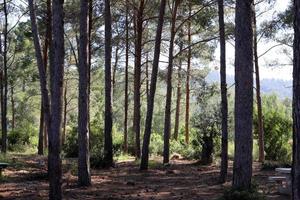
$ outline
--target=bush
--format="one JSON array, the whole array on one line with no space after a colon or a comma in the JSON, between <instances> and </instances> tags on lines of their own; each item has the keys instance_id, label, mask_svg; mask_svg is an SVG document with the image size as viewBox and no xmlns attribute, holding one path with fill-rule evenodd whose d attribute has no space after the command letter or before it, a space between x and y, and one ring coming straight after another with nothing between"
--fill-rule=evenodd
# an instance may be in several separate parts
<instances>
[{"instance_id":1,"label":"bush","mask_svg":"<svg viewBox=\"0 0 300 200\"><path fill-rule=\"evenodd\" d=\"M9 132L7 136L8 142L8 149L11 151L22 151L28 148L35 147L37 146L37 142L38 140L37 135L37 131L33 126L29 125L25 127L19 129L19 128Z\"/></svg>"},{"instance_id":2,"label":"bush","mask_svg":"<svg viewBox=\"0 0 300 200\"><path fill-rule=\"evenodd\" d=\"M161 134L157 133L152 133L151 135L151 139L149 147L149 153L153 155L163 155L163 144L164 146L163 137Z\"/></svg>"},{"instance_id":3,"label":"bush","mask_svg":"<svg viewBox=\"0 0 300 200\"><path fill-rule=\"evenodd\" d=\"M78 136L77 132L77 128L72 128L72 130L66 135L66 139L62 149L63 149L63 153L64 153L66 157L73 158L77 157L78 155L78 139L77 141Z\"/></svg>"},{"instance_id":4,"label":"bush","mask_svg":"<svg viewBox=\"0 0 300 200\"><path fill-rule=\"evenodd\" d=\"M290 163L292 158L292 146L290 142L292 138L292 125L291 110L290 105L287 105L276 96L274 95L270 95L263 98L263 106L264 122L263 126L265 135L265 146L266 160L270 160L275 161L286 163ZM254 116L254 132L256 136L258 135L257 112L255 109Z\"/></svg>"},{"instance_id":5,"label":"bush","mask_svg":"<svg viewBox=\"0 0 300 200\"><path fill-rule=\"evenodd\" d=\"M266 199L263 195L258 192L258 190L257 186L253 185L250 190L246 190L230 189L225 191L224 194L219 200L264 200Z\"/></svg>"}]
</instances>

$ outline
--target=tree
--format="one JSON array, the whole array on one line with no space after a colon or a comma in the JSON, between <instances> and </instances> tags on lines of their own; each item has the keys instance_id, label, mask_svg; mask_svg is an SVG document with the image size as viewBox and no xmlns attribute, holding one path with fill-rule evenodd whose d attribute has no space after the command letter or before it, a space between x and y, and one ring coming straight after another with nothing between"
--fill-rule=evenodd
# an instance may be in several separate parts
<instances>
[{"instance_id":1,"label":"tree","mask_svg":"<svg viewBox=\"0 0 300 200\"><path fill-rule=\"evenodd\" d=\"M166 98L165 111L164 132L164 156L163 163L169 163L169 144L171 128L171 112L172 92L172 83L173 63L173 57L174 43L176 32L176 24L177 10L180 3L180 0L174 0L173 3L172 16L171 23L171 27L170 32L171 30L171 36L169 46L169 59L168 63L167 84L167 91Z\"/></svg>"},{"instance_id":2,"label":"tree","mask_svg":"<svg viewBox=\"0 0 300 200\"><path fill-rule=\"evenodd\" d=\"M252 146L253 142L252 131L252 125L253 117L252 119L253 107L253 33L252 24L253 4L253 0L236 0L236 15L235 22L236 26L235 31L235 153L233 171L233 187L240 189L248 189L251 187L252 167Z\"/></svg>"},{"instance_id":3,"label":"tree","mask_svg":"<svg viewBox=\"0 0 300 200\"><path fill-rule=\"evenodd\" d=\"M162 33L165 11L166 4L166 0L161 0L160 5L159 15L157 28L156 30L155 47L154 52L154 56L152 68L151 82L150 87L150 91L149 98L147 102L147 112L146 117L145 128L143 144L141 162L140 169L143 170L147 170L148 168L149 154L149 147L151 134L152 122L154 106L154 101L156 86L158 70L160 53L160 49Z\"/></svg>"},{"instance_id":4,"label":"tree","mask_svg":"<svg viewBox=\"0 0 300 200\"><path fill-rule=\"evenodd\" d=\"M2 144L1 149L3 153L6 153L7 149L7 106L8 80L7 82L8 77L7 73L8 61L8 16L7 1L5 0L3 2L4 22L4 27L3 34L4 38L3 45L3 63L1 81L1 118L2 138Z\"/></svg>"},{"instance_id":5,"label":"tree","mask_svg":"<svg viewBox=\"0 0 300 200\"><path fill-rule=\"evenodd\" d=\"M62 173L60 153L61 147L60 140L61 136L62 108L63 84L64 70L64 57L65 53L64 46L64 21L63 17L64 15L63 6L64 0L53 0L52 7L53 21L52 19L53 35L53 40L51 45L52 51L52 59L53 59L50 63L51 78L50 76L51 83L51 113L50 117L51 119L49 135L49 144L48 167L49 180L50 184L49 199L54 200L58 200L62 199L62 190L61 186L62 182Z\"/></svg>"},{"instance_id":6,"label":"tree","mask_svg":"<svg viewBox=\"0 0 300 200\"><path fill-rule=\"evenodd\" d=\"M254 51L253 49L254 57L255 74L256 88L256 99L257 103L258 119L258 124L259 130L258 134L259 152L259 162L264 162L265 158L264 153L264 138L263 121L262 106L260 88L260 75L259 71L258 54L258 50L257 43L258 45L257 31L256 14L255 9L253 9L254 13L253 14L253 37L254 35L253 41L253 45Z\"/></svg>"},{"instance_id":7,"label":"tree","mask_svg":"<svg viewBox=\"0 0 300 200\"><path fill-rule=\"evenodd\" d=\"M46 124L46 127L49 127L50 121L50 112L49 108L50 104L49 99L49 95L47 85L47 79L44 61L42 55L41 47L39 37L37 25L36 21L35 6L35 0L29 0L29 7L30 13L31 27L33 35L34 41L35 51L38 68L40 79L41 98L43 114L44 117L40 117L45 120ZM42 136L43 132L41 133L40 131L39 136L39 143L38 154L42 155L43 153L43 141ZM43 119L40 123L44 123Z\"/></svg>"},{"instance_id":8,"label":"tree","mask_svg":"<svg viewBox=\"0 0 300 200\"><path fill-rule=\"evenodd\" d=\"M294 44L293 48L294 52L293 75L293 157L292 180L292 200L300 200L300 178L299 180L300 174L300 38L300 0L294 0Z\"/></svg>"},{"instance_id":9,"label":"tree","mask_svg":"<svg viewBox=\"0 0 300 200\"><path fill-rule=\"evenodd\" d=\"M190 80L191 62L192 55L191 42L191 22L189 19L188 24L188 44L189 48L188 49L187 62L186 81L186 97L185 116L185 141L187 145L189 142L189 130L190 112ZM192 14L190 13L192 12L191 3L189 3L189 16L190 18Z\"/></svg>"},{"instance_id":10,"label":"tree","mask_svg":"<svg viewBox=\"0 0 300 200\"><path fill-rule=\"evenodd\" d=\"M126 47L125 52L126 50L125 61L125 91L124 98L125 96L124 105L124 148L124 152L127 153L128 151L128 76L129 58L129 11L128 0L126 0L126 19L125 24L126 28L125 32L126 36L125 43L126 41Z\"/></svg>"},{"instance_id":11,"label":"tree","mask_svg":"<svg viewBox=\"0 0 300 200\"><path fill-rule=\"evenodd\" d=\"M89 12L89 0L81 0L80 13L80 32L79 63L79 84L78 113L78 144L79 148L78 161L78 181L79 185L83 186L87 186L91 185L90 166L89 143L89 124L88 120L89 106L88 104L89 100L88 84L89 74L89 67L88 65L89 61L88 50L89 42L88 44L89 36L88 29L89 22L88 24Z\"/></svg>"},{"instance_id":12,"label":"tree","mask_svg":"<svg viewBox=\"0 0 300 200\"><path fill-rule=\"evenodd\" d=\"M181 102L181 85L182 79L181 81L182 65L182 58L179 58L179 63L177 73L177 90L176 107L175 117L174 134L174 139L177 140L178 138L179 127L181 107L180 108ZM183 45L184 44L180 41L179 47L179 51L182 51Z\"/></svg>"},{"instance_id":13,"label":"tree","mask_svg":"<svg viewBox=\"0 0 300 200\"><path fill-rule=\"evenodd\" d=\"M135 49L135 57L134 78L134 117L133 126L135 134L135 138L136 142L135 145L135 149L136 157L140 159L140 127L141 113L140 106L141 108L140 96L141 90L140 92L141 86L141 68L142 50L142 46L143 26L144 4L145 4L144 0L141 0L139 4L139 8L135 11L136 13L135 32L136 30Z\"/></svg>"},{"instance_id":14,"label":"tree","mask_svg":"<svg viewBox=\"0 0 300 200\"><path fill-rule=\"evenodd\" d=\"M221 165L220 178L222 183L226 182L227 173L228 165L228 109L227 94L226 73L226 46L225 35L224 14L224 0L218 0L218 9L219 23L220 45L220 62L221 94L221 102L222 128L221 126L222 132L222 136L221 147L222 145L221 154Z\"/></svg>"},{"instance_id":15,"label":"tree","mask_svg":"<svg viewBox=\"0 0 300 200\"><path fill-rule=\"evenodd\" d=\"M110 0L105 0L105 9L104 13L105 23L105 128L104 132L105 136L104 145L104 154L105 166L110 168L113 164L113 160L112 139L112 89L111 84L112 86L111 79L111 50L112 52L111 43L112 38L111 29L111 17L110 4Z\"/></svg>"}]
</instances>

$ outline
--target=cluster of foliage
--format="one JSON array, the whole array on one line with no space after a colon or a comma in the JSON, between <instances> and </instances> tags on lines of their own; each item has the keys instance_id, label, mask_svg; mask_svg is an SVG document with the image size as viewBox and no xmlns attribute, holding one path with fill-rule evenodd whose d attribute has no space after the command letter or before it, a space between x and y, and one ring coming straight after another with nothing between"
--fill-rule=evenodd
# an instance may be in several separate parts
<instances>
[{"instance_id":1,"label":"cluster of foliage","mask_svg":"<svg viewBox=\"0 0 300 200\"><path fill-rule=\"evenodd\" d=\"M287 99L283 100L279 99L276 95L267 95L263 96L263 110L264 116L263 120L264 122L263 124L265 140L265 152L267 160L277 161L283 163L291 163L292 157L292 115L291 100ZM257 115L257 111L255 109L254 116L254 132L256 136L258 133Z\"/></svg>"}]
</instances>

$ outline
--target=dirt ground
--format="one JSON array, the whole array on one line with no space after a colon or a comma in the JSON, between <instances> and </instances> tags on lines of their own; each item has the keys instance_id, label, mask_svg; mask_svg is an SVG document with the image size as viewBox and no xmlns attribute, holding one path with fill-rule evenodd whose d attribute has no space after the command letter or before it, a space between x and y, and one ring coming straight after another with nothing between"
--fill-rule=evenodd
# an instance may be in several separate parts
<instances>
[{"instance_id":1,"label":"dirt ground","mask_svg":"<svg viewBox=\"0 0 300 200\"><path fill-rule=\"evenodd\" d=\"M170 167L165 168L159 164L151 165L151 169L146 172L140 172L137 163L131 160L117 163L115 168L107 170L92 170L92 186L87 188L79 188L76 183L75 166L70 164L72 161L63 161L64 166L63 189L63 195L66 200L76 199L89 200L93 199L110 200L118 200L122 199L135 200L154 200L177 199L187 200L191 199L204 200L211 200L216 199L222 195L223 191L231 185L231 180L232 176L231 169L228 178L228 182L224 184L218 184L219 169L215 166L201 166L192 161L182 160L172 160ZM15 156L12 160L15 164L4 171L3 176L0 181L0 199L28 199L32 200L39 199L47 199L48 189L45 158L36 156ZM288 200L289 196L282 196L277 193L276 185L267 182L268 176L276 175L274 171L261 171L258 163L254 163L254 181L258 184L261 191L266 194L268 200Z\"/></svg>"}]
</instances>

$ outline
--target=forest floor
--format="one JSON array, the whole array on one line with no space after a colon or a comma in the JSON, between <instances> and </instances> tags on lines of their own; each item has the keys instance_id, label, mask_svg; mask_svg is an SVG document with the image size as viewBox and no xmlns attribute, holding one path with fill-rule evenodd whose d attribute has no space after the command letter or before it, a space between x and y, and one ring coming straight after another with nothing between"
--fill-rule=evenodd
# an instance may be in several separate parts
<instances>
[{"instance_id":1,"label":"forest floor","mask_svg":"<svg viewBox=\"0 0 300 200\"><path fill-rule=\"evenodd\" d=\"M146 172L140 172L137 161L129 160L116 163L116 167L108 170L92 170L92 178L93 186L86 188L79 188L76 184L77 179L76 175L76 160L63 160L63 167L64 174L63 179L63 191L64 199L77 199L88 200L92 199L113 200L119 200L123 199L134 200L178 199L187 200L191 199L204 200L211 200L219 198L223 193L225 189L230 187L232 177L231 166L227 184L218 184L219 169L216 165L206 166L197 165L195 161L179 160L171 160L171 166L166 168L159 164L160 159L156 159L150 163L150 169ZM9 161L13 164L4 171L3 176L0 180L0 199L28 199L32 200L39 199L47 199L48 192L48 188L45 157L25 155L13 155ZM253 172L255 182L259 185L259 189L266 194L268 200L288 200L289 196L281 196L276 191L276 186L272 183L268 183L268 177L276 174L273 170L261 170L259 163L254 163Z\"/></svg>"}]
</instances>

